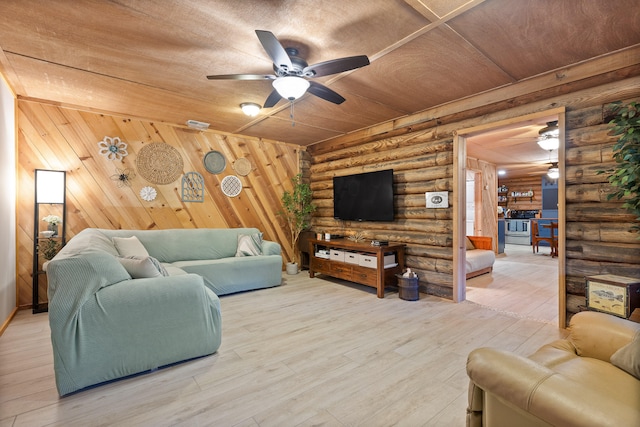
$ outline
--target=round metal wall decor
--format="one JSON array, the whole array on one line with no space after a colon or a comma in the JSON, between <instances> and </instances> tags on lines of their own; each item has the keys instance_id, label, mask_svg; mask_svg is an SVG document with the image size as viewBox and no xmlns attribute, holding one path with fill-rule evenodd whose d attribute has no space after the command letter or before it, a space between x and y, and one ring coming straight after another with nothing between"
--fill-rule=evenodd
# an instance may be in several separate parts
<instances>
[{"instance_id":1,"label":"round metal wall decor","mask_svg":"<svg viewBox=\"0 0 640 427\"><path fill-rule=\"evenodd\" d=\"M242 184L240 180L237 176L231 175L222 179L221 186L222 190L225 195L229 197L236 197L241 193L242 189Z\"/></svg>"},{"instance_id":2,"label":"round metal wall decor","mask_svg":"<svg viewBox=\"0 0 640 427\"><path fill-rule=\"evenodd\" d=\"M251 164L249 160L245 158L239 158L234 162L233 167L236 172L241 176L245 176L249 174L251 170Z\"/></svg>"},{"instance_id":3,"label":"round metal wall decor","mask_svg":"<svg viewBox=\"0 0 640 427\"><path fill-rule=\"evenodd\" d=\"M168 184L175 181L182 173L183 169L183 160L178 150L166 143L152 143L143 147L139 152L137 156L136 163L139 174L148 181L155 184Z\"/></svg>"},{"instance_id":4,"label":"round metal wall decor","mask_svg":"<svg viewBox=\"0 0 640 427\"><path fill-rule=\"evenodd\" d=\"M212 150L207 153L204 157L203 162L206 170L212 174L216 174L220 173L225 170L226 164L226 160L223 154L218 151Z\"/></svg>"}]
</instances>

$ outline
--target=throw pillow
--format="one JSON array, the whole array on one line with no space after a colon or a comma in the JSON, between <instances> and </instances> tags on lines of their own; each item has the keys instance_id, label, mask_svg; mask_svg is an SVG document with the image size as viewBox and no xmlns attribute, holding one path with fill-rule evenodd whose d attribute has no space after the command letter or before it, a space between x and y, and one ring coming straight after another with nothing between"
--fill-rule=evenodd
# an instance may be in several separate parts
<instances>
[{"instance_id":1,"label":"throw pillow","mask_svg":"<svg viewBox=\"0 0 640 427\"><path fill-rule=\"evenodd\" d=\"M610 360L613 365L621 369L640 380L640 330L635 335L634 339L627 345L619 349L611 356Z\"/></svg>"},{"instance_id":2,"label":"throw pillow","mask_svg":"<svg viewBox=\"0 0 640 427\"><path fill-rule=\"evenodd\" d=\"M466 250L472 250L476 249L471 240L467 237L465 237L466 241Z\"/></svg>"},{"instance_id":3,"label":"throw pillow","mask_svg":"<svg viewBox=\"0 0 640 427\"><path fill-rule=\"evenodd\" d=\"M113 242L120 255L125 257L130 256L137 256L141 257L150 256L146 249L135 235L130 237L113 237Z\"/></svg>"},{"instance_id":4,"label":"throw pillow","mask_svg":"<svg viewBox=\"0 0 640 427\"><path fill-rule=\"evenodd\" d=\"M236 254L236 257L247 256L254 256L262 254L262 233L255 233L251 234L238 234L238 246Z\"/></svg>"},{"instance_id":5,"label":"throw pillow","mask_svg":"<svg viewBox=\"0 0 640 427\"><path fill-rule=\"evenodd\" d=\"M126 257L118 257L118 261L122 264L129 274L133 279L142 278L151 278L156 277L169 276L169 274L162 264L155 258L148 256L143 257L133 256Z\"/></svg>"}]
</instances>

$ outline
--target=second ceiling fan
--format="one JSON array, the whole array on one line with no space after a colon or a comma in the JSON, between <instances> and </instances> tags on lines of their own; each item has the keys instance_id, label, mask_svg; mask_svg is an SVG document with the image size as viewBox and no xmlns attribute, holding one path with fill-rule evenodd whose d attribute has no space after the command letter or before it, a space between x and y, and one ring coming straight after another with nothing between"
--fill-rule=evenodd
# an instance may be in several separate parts
<instances>
[{"instance_id":1,"label":"second ceiling fan","mask_svg":"<svg viewBox=\"0 0 640 427\"><path fill-rule=\"evenodd\" d=\"M368 57L363 55L341 58L310 65L303 59L299 57L297 49L283 47L274 34L268 31L256 30L257 36L273 63L274 74L238 74L210 75L206 77L211 80L273 80L273 90L267 98L263 107L270 108L276 105L282 98L292 101L308 92L320 98L336 104L340 104L346 100L341 95L321 84L307 79L311 78L325 76L339 73L359 68L370 64Z\"/></svg>"}]
</instances>

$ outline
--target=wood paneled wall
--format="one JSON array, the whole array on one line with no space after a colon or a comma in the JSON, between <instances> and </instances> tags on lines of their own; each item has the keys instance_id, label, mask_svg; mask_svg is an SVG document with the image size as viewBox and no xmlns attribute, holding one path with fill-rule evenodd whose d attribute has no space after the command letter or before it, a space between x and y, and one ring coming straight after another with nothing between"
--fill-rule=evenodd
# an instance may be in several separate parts
<instances>
[{"instance_id":1,"label":"wood paneled wall","mask_svg":"<svg viewBox=\"0 0 640 427\"><path fill-rule=\"evenodd\" d=\"M467 157L467 171L473 171L475 175L476 183L475 229L475 235L492 237L492 248L497 254L498 248L498 235L497 222L498 216L497 209L498 205L497 200L497 170L495 164L469 157Z\"/></svg>"},{"instance_id":2,"label":"wood paneled wall","mask_svg":"<svg viewBox=\"0 0 640 427\"><path fill-rule=\"evenodd\" d=\"M567 87L552 97L547 91L533 92L526 95L528 102L509 109L509 100L504 101L503 109L496 108L488 114L489 105L439 117L427 114L437 110L402 119L408 124L391 123L309 147L308 151L311 156L311 179L315 201L320 208L314 219L314 229L339 234L349 234L360 230L370 239L384 239L405 243L407 247L406 265L419 274L421 290L452 299L453 279L453 230L452 209L426 209L424 191L448 191L451 206L453 185L453 136L459 130L565 106L567 112L566 141L566 238L565 264L559 268L566 282L566 290L562 289L560 297L567 305L566 321L585 303L584 283L586 275L610 273L640 278L640 242L635 235L627 231L634 218L621 208L621 202L605 201L608 188L605 175L597 175L595 171L612 167L611 149L615 139L608 136L608 127L604 120L608 102L640 96L640 79L632 78L597 86L577 89L573 92ZM391 223L360 223L340 222L332 219L332 176L387 168L395 170L396 220ZM481 104L480 97L469 105ZM537 178L536 189L542 182ZM493 98L486 96L486 103Z\"/></svg>"},{"instance_id":3,"label":"wood paneled wall","mask_svg":"<svg viewBox=\"0 0 640 427\"><path fill-rule=\"evenodd\" d=\"M508 189L507 198L507 203L502 205L505 209L518 210L542 210L542 176L532 176L530 177L512 178L498 179L499 186L506 185ZM515 197L511 196L511 192L529 192L527 191L532 190L534 194L532 198L526 197Z\"/></svg>"},{"instance_id":4,"label":"wood paneled wall","mask_svg":"<svg viewBox=\"0 0 640 427\"><path fill-rule=\"evenodd\" d=\"M31 301L34 195L34 168L67 170L67 240L86 227L117 229L221 228L232 227L255 227L263 231L265 239L279 242L283 248L283 258L291 259L292 251L285 225L277 213L281 210L280 198L283 191L291 188L290 178L298 172L302 148L284 143L211 131L197 131L184 126L86 112L35 102L20 100L18 104L18 265L19 306L29 306ZM143 146L155 142L166 143L177 149L184 161L184 172L196 171L203 175L205 182L205 198L203 203L182 202L181 177L166 186L149 183L138 173L135 165L136 155ZM236 175L232 165L239 157L251 161L252 171L246 176L238 175L244 185L240 196L231 198L224 195L219 185L226 175ZM111 161L99 154L98 142L106 136L119 137L128 144L128 155L121 161ZM210 174L203 166L203 156L212 149L223 153L228 163L221 174ZM119 187L112 178L117 168L128 168L137 173L130 186ZM141 198L139 192L144 186L152 186L159 192L155 201L147 202ZM40 293L46 302L46 284L40 287Z\"/></svg>"}]
</instances>

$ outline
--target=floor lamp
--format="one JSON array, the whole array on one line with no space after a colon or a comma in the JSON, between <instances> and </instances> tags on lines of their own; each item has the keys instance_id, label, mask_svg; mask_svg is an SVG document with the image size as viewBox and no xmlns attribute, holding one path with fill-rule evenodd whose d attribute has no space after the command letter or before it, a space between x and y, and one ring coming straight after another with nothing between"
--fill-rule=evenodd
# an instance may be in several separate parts
<instances>
[{"instance_id":1,"label":"floor lamp","mask_svg":"<svg viewBox=\"0 0 640 427\"><path fill-rule=\"evenodd\" d=\"M33 263L32 282L33 291L32 302L33 314L47 311L48 303L41 303L39 296L39 278L45 274L44 268L41 268L41 261L45 262L65 244L66 228L66 171L36 169L34 173L35 188L34 209ZM40 230L41 219L39 215L46 213L48 218L57 217L55 230ZM54 248L48 252L45 248Z\"/></svg>"}]
</instances>

